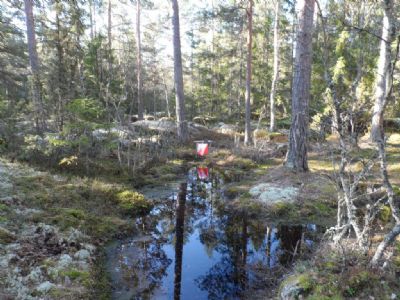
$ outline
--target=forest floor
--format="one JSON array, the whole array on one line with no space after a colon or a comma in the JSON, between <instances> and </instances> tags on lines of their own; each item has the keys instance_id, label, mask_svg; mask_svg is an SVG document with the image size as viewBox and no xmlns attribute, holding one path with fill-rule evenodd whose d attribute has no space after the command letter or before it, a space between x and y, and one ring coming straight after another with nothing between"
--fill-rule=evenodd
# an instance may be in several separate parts
<instances>
[{"instance_id":1,"label":"forest floor","mask_svg":"<svg viewBox=\"0 0 400 300\"><path fill-rule=\"evenodd\" d=\"M216 142L209 156L200 161L194 157L194 150L190 147L175 149L175 157L167 159L160 163L149 166L132 181L119 181L119 177L83 177L69 174L38 170L24 163L12 162L5 157L0 160L0 299L106 299L110 297L111 287L103 266L103 247L109 241L134 233L135 223L133 216L139 216L151 210L152 202L145 199L131 186L142 187L170 182L179 178L192 166L207 165L220 170L224 177L224 192L231 208L241 210L258 210L265 215L265 220L283 221L295 224L310 222L327 227L334 224L336 215L336 190L332 180L334 174L332 145L328 143L313 143L309 158L310 172L304 175L291 172L282 166L283 158L282 143L268 142L268 149L261 152L254 148L234 148L229 136L223 140ZM353 275L341 270L337 273L337 257L327 256L323 259L319 255L319 261L307 261L299 263L296 269L296 284L305 294L314 295L314 300L332 296L338 299L355 297L372 282L378 284L372 294L378 293L380 281L384 287L385 295L391 296L396 287L376 274L371 278L364 268L352 269ZM388 141L389 171L396 190L400 184L400 134L393 134ZM359 152L366 157L373 151L368 143L362 142ZM400 262L400 243L398 249L393 259ZM340 280L347 280L348 285L340 286Z\"/></svg>"}]
</instances>

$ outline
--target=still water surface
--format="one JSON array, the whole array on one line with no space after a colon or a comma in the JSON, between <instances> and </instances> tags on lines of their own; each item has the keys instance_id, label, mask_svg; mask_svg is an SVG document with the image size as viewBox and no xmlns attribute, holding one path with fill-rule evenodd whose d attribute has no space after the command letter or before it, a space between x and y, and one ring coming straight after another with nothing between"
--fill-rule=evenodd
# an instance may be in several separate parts
<instances>
[{"instance_id":1,"label":"still water surface","mask_svg":"<svg viewBox=\"0 0 400 300\"><path fill-rule=\"evenodd\" d=\"M260 216L243 211L234 210L226 203L230 201L223 198L221 189L223 182L218 173L211 170L191 169L185 181L169 188L156 188L143 191L148 197L160 199L149 216L138 221L139 235L113 243L107 248L108 264L107 268L111 276L113 287L113 299L241 299L247 290L272 285L272 280L268 281L266 273L274 274L276 270L291 265L296 255L311 248L318 234L318 228L314 224L299 225L270 225Z\"/></svg>"}]
</instances>

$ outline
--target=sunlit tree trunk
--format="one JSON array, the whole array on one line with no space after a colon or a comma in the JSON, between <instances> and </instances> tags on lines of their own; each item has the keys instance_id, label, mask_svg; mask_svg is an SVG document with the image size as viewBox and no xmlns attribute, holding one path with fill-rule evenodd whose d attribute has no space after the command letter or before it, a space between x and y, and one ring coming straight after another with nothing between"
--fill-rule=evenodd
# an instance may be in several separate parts
<instances>
[{"instance_id":1,"label":"sunlit tree trunk","mask_svg":"<svg viewBox=\"0 0 400 300\"><path fill-rule=\"evenodd\" d=\"M375 142L383 142L384 138L383 117L388 98L388 94L390 89L392 78L391 80L392 60L391 45L395 37L395 32L393 10L393 0L383 0L384 7L384 11L382 31L380 46L380 51L379 55L376 75L375 100L373 111L371 131L371 139Z\"/></svg>"},{"instance_id":2,"label":"sunlit tree trunk","mask_svg":"<svg viewBox=\"0 0 400 300\"><path fill-rule=\"evenodd\" d=\"M398 206L395 202L395 195L389 179L387 168L387 162L385 146L383 122L385 109L391 92L392 87L393 65L392 60L391 45L394 40L396 35L395 28L395 19L393 14L394 8L394 0L382 0L384 11L380 50L377 68L377 77L375 91L375 103L373 111L371 134L371 139L376 143L380 158L380 169L383 181L383 185L388 195L388 201L391 209L392 215L396 223L389 233L388 232L378 246L371 262L372 265L376 266L382 257L387 247L391 245L400 233L400 214Z\"/></svg>"},{"instance_id":3,"label":"sunlit tree trunk","mask_svg":"<svg viewBox=\"0 0 400 300\"><path fill-rule=\"evenodd\" d=\"M295 57L293 77L292 94L292 120L289 139L289 148L286 157L285 165L289 168L299 171L308 171L307 150L307 138L308 134L310 86L311 78L312 46L312 35L315 0L301 0L300 5L300 9L298 17L298 24L295 53Z\"/></svg>"},{"instance_id":4,"label":"sunlit tree trunk","mask_svg":"<svg viewBox=\"0 0 400 300\"><path fill-rule=\"evenodd\" d=\"M137 0L136 30L137 48L137 88L138 110L138 118L139 120L143 120L143 109L142 88L143 85L142 80L142 62L141 41L141 32L140 23L141 9L140 0Z\"/></svg>"},{"instance_id":5,"label":"sunlit tree trunk","mask_svg":"<svg viewBox=\"0 0 400 300\"><path fill-rule=\"evenodd\" d=\"M248 21L248 28L247 47L248 51L247 56L246 79L245 105L245 135L244 142L247 146L251 141L251 123L250 125L251 119L251 84L252 62L252 28L253 6L253 0L249 0L248 3L247 13Z\"/></svg>"},{"instance_id":6,"label":"sunlit tree trunk","mask_svg":"<svg viewBox=\"0 0 400 300\"><path fill-rule=\"evenodd\" d=\"M184 92L183 85L182 59L181 50L180 34L179 11L178 0L172 0L173 14L172 22L173 24L173 35L174 57L174 76L176 99L176 109L177 127L177 131L178 139L182 142L187 141L189 137L188 134L188 128L185 116Z\"/></svg>"},{"instance_id":7,"label":"sunlit tree trunk","mask_svg":"<svg viewBox=\"0 0 400 300\"><path fill-rule=\"evenodd\" d=\"M274 55L273 76L270 97L270 130L271 132L275 130L275 105L276 89L277 83L279 79L279 50L280 46L279 27L280 2L280 0L276 0L275 7L275 13L274 36Z\"/></svg>"},{"instance_id":8,"label":"sunlit tree trunk","mask_svg":"<svg viewBox=\"0 0 400 300\"><path fill-rule=\"evenodd\" d=\"M32 76L32 93L34 108L36 130L41 133L45 126L45 121L43 105L41 88L40 73L39 60L37 51L35 29L34 19L33 12L33 0L25 0L26 27L27 27L28 50L31 70Z\"/></svg>"},{"instance_id":9,"label":"sunlit tree trunk","mask_svg":"<svg viewBox=\"0 0 400 300\"><path fill-rule=\"evenodd\" d=\"M92 41L94 37L94 7L93 0L90 0L89 3L89 11L90 27L90 37Z\"/></svg>"}]
</instances>

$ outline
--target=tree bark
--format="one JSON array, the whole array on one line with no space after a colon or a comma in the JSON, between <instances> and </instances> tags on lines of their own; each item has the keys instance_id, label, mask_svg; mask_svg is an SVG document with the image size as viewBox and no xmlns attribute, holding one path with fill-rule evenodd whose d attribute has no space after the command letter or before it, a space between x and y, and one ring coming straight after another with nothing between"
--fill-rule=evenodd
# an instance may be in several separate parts
<instances>
[{"instance_id":1,"label":"tree bark","mask_svg":"<svg viewBox=\"0 0 400 300\"><path fill-rule=\"evenodd\" d=\"M280 46L279 33L279 24L280 4L280 0L276 0L275 7L275 13L274 36L274 57L273 72L273 76L270 97L270 130L271 132L275 131L275 105L276 89L277 83L279 79L279 50Z\"/></svg>"},{"instance_id":2,"label":"tree bark","mask_svg":"<svg viewBox=\"0 0 400 300\"><path fill-rule=\"evenodd\" d=\"M141 9L140 0L137 0L137 9L136 28L137 50L137 87L138 109L138 120L143 120L143 111L142 86L143 86L142 79L142 62L141 41L141 32L140 23Z\"/></svg>"},{"instance_id":3,"label":"tree bark","mask_svg":"<svg viewBox=\"0 0 400 300\"><path fill-rule=\"evenodd\" d=\"M391 45L395 38L395 29L394 24L395 20L393 14L393 0L383 0L384 11L382 31L377 69L377 73L375 92L375 102L373 110L371 133L371 140L375 142L384 142L383 116L388 99L388 95L390 90L391 80L392 60Z\"/></svg>"},{"instance_id":4,"label":"tree bark","mask_svg":"<svg viewBox=\"0 0 400 300\"><path fill-rule=\"evenodd\" d=\"M185 117L185 107L184 96L183 81L182 60L181 49L180 34L179 11L178 0L172 0L173 14L172 23L173 27L174 61L174 76L176 99L176 109L177 127L177 131L178 139L182 142L186 142L189 137L188 132L188 128L187 123Z\"/></svg>"},{"instance_id":5,"label":"tree bark","mask_svg":"<svg viewBox=\"0 0 400 300\"><path fill-rule=\"evenodd\" d=\"M36 41L35 26L33 12L33 0L25 0L24 2L25 6L26 22L27 31L28 47L29 58L31 70L32 78L32 93L34 108L34 114L36 130L41 133L45 126L45 121L43 105L41 86L40 75L40 71L39 60L37 50Z\"/></svg>"},{"instance_id":6,"label":"tree bark","mask_svg":"<svg viewBox=\"0 0 400 300\"><path fill-rule=\"evenodd\" d=\"M253 0L248 0L248 6L247 10L248 24L247 48L248 50L247 55L246 78L245 108L245 135L244 142L247 146L251 141L251 86L252 64L252 28L253 6Z\"/></svg>"},{"instance_id":7,"label":"tree bark","mask_svg":"<svg viewBox=\"0 0 400 300\"><path fill-rule=\"evenodd\" d=\"M309 105L310 91L311 73L312 51L312 37L315 0L301 0L298 18L299 22L297 32L295 58L292 91L292 120L289 139L289 148L286 157L285 165L289 168L303 172L308 170L307 149L309 114Z\"/></svg>"},{"instance_id":8,"label":"tree bark","mask_svg":"<svg viewBox=\"0 0 400 300\"><path fill-rule=\"evenodd\" d=\"M93 11L94 11L93 7L94 5L93 0L89 0L89 11L90 27L90 39L93 40L94 38L94 15Z\"/></svg>"},{"instance_id":9,"label":"tree bark","mask_svg":"<svg viewBox=\"0 0 400 300\"><path fill-rule=\"evenodd\" d=\"M166 105L166 109L168 117L169 118L171 118L171 115L169 105L169 101L168 88L165 80L165 76L163 72L162 74L162 77L164 90L165 96Z\"/></svg>"},{"instance_id":10,"label":"tree bark","mask_svg":"<svg viewBox=\"0 0 400 300\"><path fill-rule=\"evenodd\" d=\"M110 104L111 93L110 88L111 90L112 72L112 4L112 0L108 0L108 10L107 14L108 18L107 35L108 43L108 53L107 57L108 63L108 70L107 83L105 99L106 109L109 120L111 120L109 108Z\"/></svg>"},{"instance_id":11,"label":"tree bark","mask_svg":"<svg viewBox=\"0 0 400 300\"><path fill-rule=\"evenodd\" d=\"M388 197L388 201L392 212L392 216L396 223L390 232L386 234L383 241L379 244L375 253L371 261L371 265L376 266L378 263L387 247L391 245L396 238L400 233L400 216L398 206L394 201L394 193L393 188L389 180L385 147L385 141L383 123L385 110L392 87L393 73L394 65L392 61L391 45L395 39L396 34L395 27L395 19L393 15L394 5L394 0L382 0L384 11L380 51L377 68L377 75L375 91L375 103L373 111L371 133L371 139L375 142L379 152L380 160L380 169L384 187Z\"/></svg>"},{"instance_id":12,"label":"tree bark","mask_svg":"<svg viewBox=\"0 0 400 300\"><path fill-rule=\"evenodd\" d=\"M57 67L57 97L58 95L57 104L57 125L60 132L63 130L64 122L64 110L66 99L66 89L67 91L66 82L67 82L66 77L67 71L66 73L66 68L64 64L64 49L62 41L63 41L64 37L61 26L61 21L60 17L62 9L62 3L58 0L55 1L56 25L56 31L57 35L56 40L56 47L58 64Z\"/></svg>"}]
</instances>

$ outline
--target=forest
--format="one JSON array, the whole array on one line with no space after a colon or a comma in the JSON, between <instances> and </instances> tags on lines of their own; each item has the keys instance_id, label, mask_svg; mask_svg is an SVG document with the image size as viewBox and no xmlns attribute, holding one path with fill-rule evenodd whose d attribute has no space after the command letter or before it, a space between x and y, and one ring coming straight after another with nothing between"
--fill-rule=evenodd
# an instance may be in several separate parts
<instances>
[{"instance_id":1,"label":"forest","mask_svg":"<svg viewBox=\"0 0 400 300\"><path fill-rule=\"evenodd\" d=\"M400 2L395 0L6 0L0 0L0 299L176 299L400 299L400 22Z\"/></svg>"}]
</instances>

